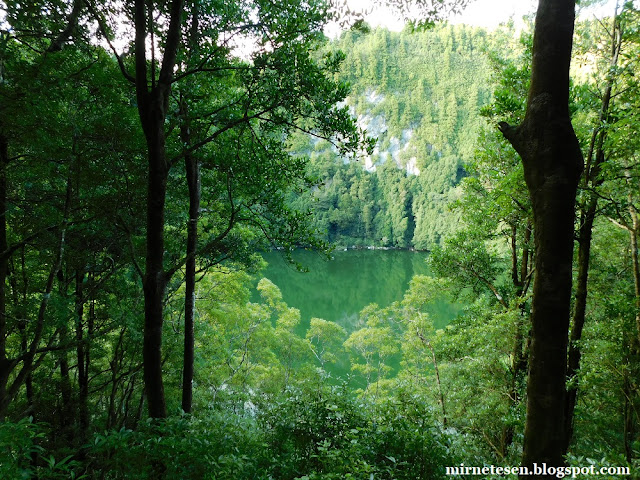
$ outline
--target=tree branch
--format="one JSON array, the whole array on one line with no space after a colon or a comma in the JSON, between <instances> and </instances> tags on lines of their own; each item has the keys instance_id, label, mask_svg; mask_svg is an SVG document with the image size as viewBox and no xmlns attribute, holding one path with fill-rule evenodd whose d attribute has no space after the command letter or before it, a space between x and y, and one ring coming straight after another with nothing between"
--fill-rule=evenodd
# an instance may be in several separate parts
<instances>
[{"instance_id":1,"label":"tree branch","mask_svg":"<svg viewBox=\"0 0 640 480\"><path fill-rule=\"evenodd\" d=\"M74 0L72 10L68 18L67 24L64 30L60 32L56 38L52 42L47 49L47 52L55 52L60 51L73 32L77 25L82 8L83 0Z\"/></svg>"},{"instance_id":2,"label":"tree branch","mask_svg":"<svg viewBox=\"0 0 640 480\"><path fill-rule=\"evenodd\" d=\"M107 28L104 20L100 14L95 9L89 0L86 0L86 4L89 11L94 17L98 23L98 27L99 31L107 43L112 52L116 59L121 72L125 79L134 84L136 83L134 77L128 73L125 66L121 55L117 51L111 41L110 37L107 32Z\"/></svg>"}]
</instances>

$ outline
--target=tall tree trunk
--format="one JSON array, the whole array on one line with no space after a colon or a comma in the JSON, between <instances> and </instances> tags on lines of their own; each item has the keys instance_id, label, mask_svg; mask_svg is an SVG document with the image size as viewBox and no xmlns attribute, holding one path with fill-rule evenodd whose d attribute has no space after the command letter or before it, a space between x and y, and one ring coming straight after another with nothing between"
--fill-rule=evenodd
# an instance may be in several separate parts
<instances>
[{"instance_id":1,"label":"tall tree trunk","mask_svg":"<svg viewBox=\"0 0 640 480\"><path fill-rule=\"evenodd\" d=\"M149 171L147 201L146 267L143 283L145 306L145 316L143 349L144 377L150 416L154 418L166 418L166 407L162 371L162 351L163 305L166 283L165 274L163 266L164 254L164 215L168 170L165 165L164 150L164 132L155 132L149 143ZM163 124L156 124L157 130L163 130Z\"/></svg>"},{"instance_id":2,"label":"tall tree trunk","mask_svg":"<svg viewBox=\"0 0 640 480\"><path fill-rule=\"evenodd\" d=\"M62 349L58 354L59 358L60 380L60 394L59 421L60 419L59 432L66 442L71 442L73 439L73 427L74 419L72 397L72 388L70 376L70 370L68 356L68 350ZM59 338L59 343L64 346L68 341L68 332L65 324L62 329Z\"/></svg>"},{"instance_id":3,"label":"tall tree trunk","mask_svg":"<svg viewBox=\"0 0 640 480\"><path fill-rule=\"evenodd\" d=\"M82 443L86 438L88 432L89 424L88 390L89 384L90 349L89 342L85 346L84 339L84 308L85 302L83 284L85 276L85 272L81 270L77 270L75 278L75 305L76 327L76 359L78 371L78 415L79 433Z\"/></svg>"},{"instance_id":4,"label":"tall tree trunk","mask_svg":"<svg viewBox=\"0 0 640 480\"><path fill-rule=\"evenodd\" d=\"M187 229L186 261L185 270L185 310L184 315L185 321L183 367L182 410L187 413L191 413L192 408L193 394L195 328L195 312L196 296L195 292L196 280L196 261L198 237L198 224L201 196L200 162L188 151L185 155L185 166L189 197L189 215ZM189 37L190 51L189 62L193 63L199 40L199 0L194 0L192 8L192 19ZM180 130L182 144L188 149L191 145L191 136L189 116L188 99L181 95L180 114L183 120Z\"/></svg>"},{"instance_id":5,"label":"tall tree trunk","mask_svg":"<svg viewBox=\"0 0 640 480\"><path fill-rule=\"evenodd\" d=\"M200 173L200 166L198 161L192 154L185 154L185 165L189 196L189 216L187 228L187 239L186 252L187 260L185 268L185 321L184 344L183 375L182 402L183 412L190 413L192 409L194 365L194 346L195 338L194 327L195 315L196 259L198 235L198 220L201 194ZM187 120L188 113L185 101L181 107L181 111L185 119L185 123L181 127L181 138L184 145L190 145L190 139L189 124Z\"/></svg>"},{"instance_id":6,"label":"tall tree trunk","mask_svg":"<svg viewBox=\"0 0 640 480\"><path fill-rule=\"evenodd\" d=\"M534 220L535 268L531 321L532 326L527 393L527 412L522 463L531 469L534 463L555 466L563 466L565 382L566 377L568 333L571 297L574 210L577 186L583 166L582 153L570 120L568 105L569 87L569 74L576 3L572 0L540 0L535 25L531 82L527 102L527 111L522 124L514 127L502 122L500 129L522 158L527 186L531 197ZM526 478L545 478L543 475Z\"/></svg>"},{"instance_id":7,"label":"tall tree trunk","mask_svg":"<svg viewBox=\"0 0 640 480\"><path fill-rule=\"evenodd\" d=\"M593 224L597 206L597 198L592 195L585 211L581 212L578 239L578 271L576 281L576 292L568 354L567 377L567 393L565 401L565 438L563 450L566 455L574 432L573 420L578 391L578 385L576 376L579 370L581 358L581 349L579 345L586 317L587 291L591 241Z\"/></svg>"},{"instance_id":8,"label":"tall tree trunk","mask_svg":"<svg viewBox=\"0 0 640 480\"><path fill-rule=\"evenodd\" d=\"M7 167L9 162L8 149L8 140L5 135L0 134L0 405L8 404L7 399L7 386L13 366L7 357L6 350L6 342L8 334L6 303L6 284L8 264L8 256L4 253L8 251L7 228L7 221L6 217L7 209ZM4 415L0 415L1 421ZM0 409L3 413L5 409Z\"/></svg>"},{"instance_id":9,"label":"tall tree trunk","mask_svg":"<svg viewBox=\"0 0 640 480\"><path fill-rule=\"evenodd\" d=\"M169 166L166 156L164 125L168 109L170 92L177 51L180 41L180 29L182 18L182 0L175 0L171 3L169 25L159 77L155 78L155 58L151 58L151 85L149 85L147 56L146 56L148 25L153 23L153 12L149 10L146 0L135 0L135 36L136 92L139 114L148 149L148 159L146 257L143 285L145 305L143 356L145 389L148 402L149 414L152 418L163 418L167 415L162 372L162 352L163 306L167 277L164 267L164 238L165 206Z\"/></svg>"},{"instance_id":10,"label":"tall tree trunk","mask_svg":"<svg viewBox=\"0 0 640 480\"><path fill-rule=\"evenodd\" d=\"M516 329L513 341L511 372L511 384L509 390L509 409L515 409L521 400L520 384L526 370L527 362L525 356L525 325L527 318L527 314L524 301L520 305L520 313L516 321ZM512 264L512 283L515 289L516 297L521 298L528 289L529 285L529 259L530 253L529 244L531 239L532 229L531 221L528 219L524 232L520 257L520 269L518 265L517 230L516 225L512 226L511 242ZM500 452L503 458L507 456L509 448L513 442L515 430L513 424L509 423L503 428Z\"/></svg>"},{"instance_id":11,"label":"tall tree trunk","mask_svg":"<svg viewBox=\"0 0 640 480\"><path fill-rule=\"evenodd\" d=\"M579 343L581 339L585 321L588 291L588 276L590 265L590 256L593 226L596 214L598 202L598 196L594 190L601 182L599 175L601 166L605 159L604 144L607 133L605 126L608 120L613 87L613 76L609 74L602 99L598 123L592 134L582 184L584 189L590 189L586 207L581 210L578 238L578 272L576 280L576 293L569 346L567 374L568 384L565 406L565 438L564 453L567 453L573 434L574 429L573 420L578 391L578 384L576 376L580 368L581 354ZM610 68L617 66L622 43L622 34L620 21L616 10L612 23L611 38L611 51Z\"/></svg>"}]
</instances>

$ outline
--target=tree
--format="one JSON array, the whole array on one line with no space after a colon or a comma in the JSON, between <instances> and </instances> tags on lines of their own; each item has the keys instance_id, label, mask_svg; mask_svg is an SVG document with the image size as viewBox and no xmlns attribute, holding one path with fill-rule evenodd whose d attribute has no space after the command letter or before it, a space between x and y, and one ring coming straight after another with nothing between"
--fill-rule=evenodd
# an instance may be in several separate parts
<instances>
[{"instance_id":1,"label":"tree","mask_svg":"<svg viewBox=\"0 0 640 480\"><path fill-rule=\"evenodd\" d=\"M11 355L11 335L17 325L12 325L8 309L7 281L11 256L36 238L22 238L12 242L10 235L12 227L8 214L10 208L9 193L13 187L9 173L10 165L23 157L24 152L10 144L19 138L20 125L10 121L13 116L24 104L22 99L26 87L20 80L19 71L39 72L34 63L46 61L47 54L58 51L69 37L69 30L74 28L78 18L74 14L67 23L64 18L64 5L52 4L52 21L41 26L30 20L28 10L17 5L7 9L7 20L13 31L2 29L0 39L1 56L0 75L2 87L2 118L0 122L0 251L0 350L0 418L4 418L7 408L23 385L30 382L31 373L37 360L36 354L43 336L46 311L57 271L60 267L64 250L64 233L67 226L71 199L67 196L65 212L51 230L57 231L57 247L53 247L51 263L38 311L36 324L30 342L25 335L25 327L21 328L21 348L15 356ZM33 51L26 55L20 55L18 43L22 36L28 36L37 30L42 36L35 39ZM63 189L68 193L71 188L68 181ZM42 37L56 38L56 42L50 42Z\"/></svg>"},{"instance_id":2,"label":"tree","mask_svg":"<svg viewBox=\"0 0 640 480\"><path fill-rule=\"evenodd\" d=\"M405 294L402 303L402 320L405 330L405 340L402 344L404 366L409 370L409 374L419 378L424 375L426 370L424 363L428 362L423 358L427 356L425 349L429 351L435 375L438 394L438 399L442 413L442 425L447 427L447 414L437 358L431 338L437 335L432 321L427 310L430 305L438 300L442 300L442 292L446 287L445 282L422 275L415 275L411 281L409 289Z\"/></svg>"},{"instance_id":3,"label":"tree","mask_svg":"<svg viewBox=\"0 0 640 480\"><path fill-rule=\"evenodd\" d=\"M336 353L340 353L342 344L346 335L346 330L339 324L318 318L310 318L310 326L305 336L309 343L310 349L317 360L321 368L325 369L325 364L337 362L339 357Z\"/></svg>"},{"instance_id":4,"label":"tree","mask_svg":"<svg viewBox=\"0 0 640 480\"><path fill-rule=\"evenodd\" d=\"M155 44L151 60L147 58L147 41L155 42L155 24L153 4L137 0L134 5L135 47L135 78L123 70L126 76L135 83L138 111L147 146L147 163L146 251L144 272L139 270L142 277L145 303L143 356L145 388L150 417L163 418L167 415L162 374L162 352L163 302L168 279L164 264L165 248L164 232L166 191L170 166L166 151L165 121L168 113L170 95L177 55L180 42L183 5L182 0L174 0L169 4L168 21L163 55L160 60L160 72L156 76Z\"/></svg>"},{"instance_id":5,"label":"tree","mask_svg":"<svg viewBox=\"0 0 640 480\"><path fill-rule=\"evenodd\" d=\"M344 343L344 347L353 354L355 360L352 364L351 371L358 372L363 376L366 383L365 393L373 393L374 399L378 397L382 381L392 369L387 363L391 357L399 353L400 349L397 341L394 337L388 310L380 310L376 304L370 304L360 312L360 322L364 325L360 329L353 331ZM375 391L371 392L372 385L375 380ZM357 360L365 360L363 363Z\"/></svg>"},{"instance_id":6,"label":"tree","mask_svg":"<svg viewBox=\"0 0 640 480\"><path fill-rule=\"evenodd\" d=\"M629 275L627 287L632 293L628 297L633 298L634 311L622 313L625 326L621 340L623 346L621 355L622 389L624 396L624 405L621 409L624 413L624 444L625 456L630 463L634 457L633 443L637 441L638 431L637 407L640 396L636 380L640 363L640 261L638 255L638 238L640 231L638 192L638 155L639 149L636 131L638 123L637 108L640 96L636 74L637 68L638 38L637 33L638 11L628 2L620 13L618 30L614 30L622 42L618 67L609 71L610 79L616 87L612 96L603 134L605 157L599 162L601 181L597 192L605 214L610 222L625 231L628 236L625 258Z\"/></svg>"},{"instance_id":7,"label":"tree","mask_svg":"<svg viewBox=\"0 0 640 480\"><path fill-rule=\"evenodd\" d=\"M571 331L568 355L567 378L568 382L565 412L565 454L568 450L573 434L574 413L578 392L578 375L581 359L580 342L586 319L588 284L593 229L598 207L598 188L603 183L602 166L608 155L606 141L610 129L612 100L616 95L616 73L625 33L620 13L617 6L611 21L611 27L607 31L605 39L609 42L608 63L603 66L604 74L603 85L597 96L600 100L597 116L594 121L585 157L585 167L580 184L581 196L578 206L579 213L577 239L578 245L575 301L571 323Z\"/></svg>"},{"instance_id":8,"label":"tree","mask_svg":"<svg viewBox=\"0 0 640 480\"><path fill-rule=\"evenodd\" d=\"M569 116L569 74L575 13L575 2L571 0L540 0L535 24L531 81L527 101L527 110L523 122L516 127L501 121L500 129L522 158L526 181L532 204L536 256L531 319L532 325L527 392L527 412L522 463L531 468L534 462L555 466L563 466L564 412L568 333L571 298L574 212L577 186L583 167L582 153Z\"/></svg>"},{"instance_id":9,"label":"tree","mask_svg":"<svg viewBox=\"0 0 640 480\"><path fill-rule=\"evenodd\" d=\"M147 146L147 187L145 268L136 267L142 279L145 302L145 340L143 352L146 390L150 417L163 418L167 413L162 376L162 353L163 305L168 281L189 262L189 285L193 283L196 236L192 230L188 240L190 246L186 255L169 254L174 239L166 240L166 199L173 181L172 168L183 157L187 163L192 194L190 223L197 227L196 209L197 175L193 173L197 154L208 159L217 181L216 191L223 192L226 218L213 215L219 229L208 236L198 250L200 256L208 256L205 265L213 265L242 251L247 243L231 231L240 223L248 225L274 243L286 243L288 250L296 242L315 244L301 214L288 210L282 201L284 189L305 184L302 161L284 154L284 144L290 130L299 129L318 137L333 140L344 152L364 146L346 107L339 108L334 105L346 97L347 87L330 79L342 57L338 55L328 55L319 60L311 56L321 41L320 31L326 19L325 5L318 3L301 4L293 1L276 4L257 0L252 6L241 3L229 5L188 3L176 0L167 5L138 1L131 16L135 31L134 52L135 76L128 72L124 58L116 54L124 77L135 84L138 111ZM206 111L194 115L188 99L176 106L171 94L183 85L185 94L192 77L218 79L205 94ZM249 63L230 56L229 37L242 36L249 42L255 34L257 41ZM185 372L185 408L189 409L190 368L187 364ZM193 342L189 316L186 363L194 362L189 352ZM109 39L108 30L98 11L96 16L105 37ZM180 135L174 132L174 118L182 116ZM184 41L187 28L207 34L192 34ZM280 181L270 184L268 180L280 175Z\"/></svg>"},{"instance_id":10,"label":"tree","mask_svg":"<svg viewBox=\"0 0 640 480\"><path fill-rule=\"evenodd\" d=\"M41 366L45 370L53 368L49 356L55 357L65 401L63 423L79 420L80 425L88 423L88 387L92 345L114 326L99 322L91 327L86 305L101 305L110 287L104 287L125 270L125 238L119 230L116 211L126 216L137 195L137 184L128 182L135 171L128 162L138 158L137 130L131 118L126 89L112 83L114 63L102 50L91 47L78 9L83 3L50 2L45 6L37 2L28 5L10 2L7 8L7 30L2 32L1 73L2 118L0 122L0 141L3 166L0 178L3 215L0 235L3 246L0 291L0 416L7 414L9 405L17 398L18 408L41 412L48 399L41 386L34 389L33 377ZM78 381L77 404L72 382L73 363L67 359L74 348L77 356ZM47 20L38 21L41 10L48 10ZM18 394L24 390L26 405Z\"/></svg>"}]
</instances>

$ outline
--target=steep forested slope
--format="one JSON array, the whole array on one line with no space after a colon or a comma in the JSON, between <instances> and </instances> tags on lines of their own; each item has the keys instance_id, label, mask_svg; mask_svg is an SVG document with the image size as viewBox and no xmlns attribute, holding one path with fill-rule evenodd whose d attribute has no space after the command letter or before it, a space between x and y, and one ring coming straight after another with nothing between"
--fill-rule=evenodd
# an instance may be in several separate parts
<instances>
[{"instance_id":1,"label":"steep forested slope","mask_svg":"<svg viewBox=\"0 0 640 480\"><path fill-rule=\"evenodd\" d=\"M327 235L326 240L344 245L371 245L406 248L431 249L456 222L445 206L456 196L455 187L465 174L463 165L472 158L481 121L479 110L491 99L490 70L487 51L494 39L485 31L462 25L441 25L429 31L395 33L382 29L346 32L329 47L343 51L346 56L340 77L351 85L352 90L348 102L359 123L376 142L374 153L354 159L340 157L328 142L301 137L293 144L294 151L311 155L311 170L321 181L319 188L296 199L296 206L312 206L316 227Z\"/></svg>"}]
</instances>

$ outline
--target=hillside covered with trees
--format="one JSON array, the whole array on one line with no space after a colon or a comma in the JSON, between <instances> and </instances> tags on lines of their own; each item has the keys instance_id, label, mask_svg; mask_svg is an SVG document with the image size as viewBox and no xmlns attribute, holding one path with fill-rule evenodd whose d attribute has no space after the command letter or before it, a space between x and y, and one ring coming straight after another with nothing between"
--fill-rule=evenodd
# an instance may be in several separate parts
<instances>
[{"instance_id":1,"label":"hillside covered with trees","mask_svg":"<svg viewBox=\"0 0 640 480\"><path fill-rule=\"evenodd\" d=\"M639 213L640 14L629 1L604 18L575 21L573 0L541 0L537 21L518 32L510 24L493 31L443 23L396 33L358 23L335 40L326 39L322 28L337 11L321 1L137 1L128 3L46 1L1 3L0 43L0 479L413 479L478 478L474 473L446 467L547 465L555 471L520 478L640 478L640 261L638 257ZM263 253L272 248L297 268L295 250L305 248L330 258L332 248L354 246L428 250L429 275L415 275L401 299L388 305L367 305L349 326L317 317L305 320L272 280L263 277ZM455 306L446 326L436 317L443 300ZM381 289L384 271L370 277ZM481 478L516 478L494 472Z\"/></svg>"},{"instance_id":2,"label":"hillside covered with trees","mask_svg":"<svg viewBox=\"0 0 640 480\"><path fill-rule=\"evenodd\" d=\"M297 199L295 206L313 210L313 224L330 242L345 245L429 249L438 244L443 234L453 231L458 220L446 206L457 197L455 188L465 174L464 165L472 160L481 124L480 109L489 103L491 96L491 67L487 53L492 49L500 50L510 32L488 34L482 30L464 26L440 25L426 31L395 33L383 29L347 31L328 48L347 52L338 78L352 86L347 102L358 122L376 142L373 154L354 158L339 156L329 142L300 138L293 146L294 152L310 156L310 173L321 181L321 186Z\"/></svg>"}]
</instances>

